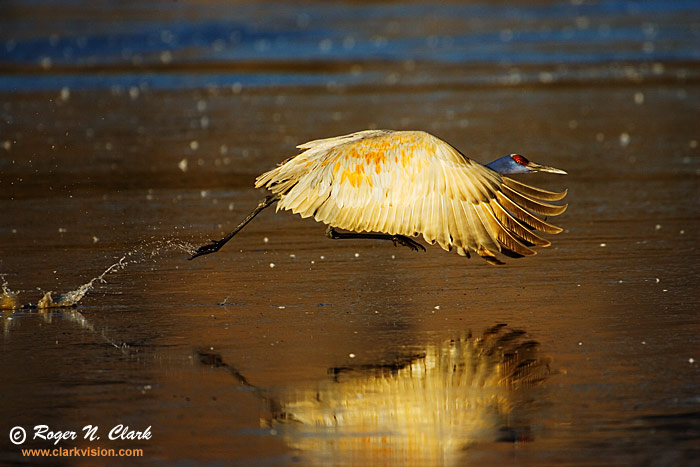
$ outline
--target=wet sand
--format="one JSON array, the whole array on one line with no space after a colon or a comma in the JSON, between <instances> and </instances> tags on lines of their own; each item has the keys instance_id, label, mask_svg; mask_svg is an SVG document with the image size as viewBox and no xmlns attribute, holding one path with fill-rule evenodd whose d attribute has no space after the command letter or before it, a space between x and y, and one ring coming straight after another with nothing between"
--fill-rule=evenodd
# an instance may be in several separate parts
<instances>
[{"instance_id":1,"label":"wet sand","mask_svg":"<svg viewBox=\"0 0 700 467\"><path fill-rule=\"evenodd\" d=\"M664 60L661 52L652 60L575 65L539 64L510 65L487 63L469 73L453 61L364 63L357 82L343 82L354 57L313 72L307 65L293 72L319 80L294 84L186 86L136 85L3 88L0 163L0 273L20 304L37 304L47 290L57 295L78 289L120 261L72 309L24 309L2 312L1 461L27 462L7 435L12 427L45 424L54 429L79 431L86 425L99 425L102 440L61 442L62 447L143 449L143 461L231 462L242 465L375 464L690 464L697 459L700 434L699 250L698 65L695 61ZM519 179L552 190L568 189L569 210L556 220L565 230L535 256L495 267L429 246L425 254L381 242L328 240L321 224L284 212L265 211L219 253L187 262L187 249L227 233L265 194L252 188L255 176L296 153L295 144L368 128L423 129L432 132L483 164L511 151L568 171L568 176L537 174ZM508 372L509 344L532 352L524 380ZM107 440L107 431L118 423L153 433L150 440ZM504 323L497 336L521 330L489 353L484 332ZM630 19L637 26L652 22L653 13L643 11ZM48 70L47 77L71 82L70 72ZM51 442L30 439L21 447L50 448ZM5 67L3 79L20 76L17 63ZM157 69L155 75L178 77L179 70ZM283 82L288 72L263 70ZM213 74L207 69L194 73L196 81ZM38 70L20 71L44 79ZM505 27L507 16L492 21Z\"/></svg>"}]
</instances>

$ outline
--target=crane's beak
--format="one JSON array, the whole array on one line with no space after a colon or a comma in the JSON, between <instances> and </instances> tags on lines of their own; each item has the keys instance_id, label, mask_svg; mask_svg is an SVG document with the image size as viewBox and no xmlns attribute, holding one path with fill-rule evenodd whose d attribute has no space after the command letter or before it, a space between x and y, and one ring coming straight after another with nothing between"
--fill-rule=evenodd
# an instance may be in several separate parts
<instances>
[{"instance_id":1,"label":"crane's beak","mask_svg":"<svg viewBox=\"0 0 700 467\"><path fill-rule=\"evenodd\" d=\"M560 174L567 174L567 172L563 170L552 167L542 165L532 162L528 162L527 166L531 171L536 172L546 172Z\"/></svg>"}]
</instances>

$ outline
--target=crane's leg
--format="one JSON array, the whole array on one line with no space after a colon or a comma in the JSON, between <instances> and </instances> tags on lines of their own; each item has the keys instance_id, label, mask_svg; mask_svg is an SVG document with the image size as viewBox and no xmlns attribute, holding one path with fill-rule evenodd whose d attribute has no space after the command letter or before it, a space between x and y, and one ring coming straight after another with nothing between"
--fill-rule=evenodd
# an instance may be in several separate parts
<instances>
[{"instance_id":1,"label":"crane's leg","mask_svg":"<svg viewBox=\"0 0 700 467\"><path fill-rule=\"evenodd\" d=\"M211 240L209 244L203 245L197 248L194 253L188 260L191 260L197 257L216 252L263 210L276 202L280 199L278 195L270 195L260 202L257 206L236 228L223 238L219 240Z\"/></svg>"},{"instance_id":2,"label":"crane's leg","mask_svg":"<svg viewBox=\"0 0 700 467\"><path fill-rule=\"evenodd\" d=\"M395 246L402 245L408 247L414 251L420 251L418 250L426 251L425 247L411 239L402 235L396 235L376 233L357 233L353 232L345 233L337 232L332 226L328 226L325 233L328 238L335 239L368 239L391 240Z\"/></svg>"}]
</instances>

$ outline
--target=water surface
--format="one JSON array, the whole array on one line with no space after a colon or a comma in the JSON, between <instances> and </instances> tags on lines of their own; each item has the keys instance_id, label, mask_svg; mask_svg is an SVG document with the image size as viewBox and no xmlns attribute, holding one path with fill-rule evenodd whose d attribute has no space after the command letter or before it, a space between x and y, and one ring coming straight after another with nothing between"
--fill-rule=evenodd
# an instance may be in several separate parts
<instances>
[{"instance_id":1,"label":"water surface","mask_svg":"<svg viewBox=\"0 0 700 467\"><path fill-rule=\"evenodd\" d=\"M473 2L435 6L420 2L321 3L127 2L36 2L3 3L0 64L0 274L18 307L84 290L75 307L42 309L32 307L2 312L1 455L4 462L30 462L8 438L11 427L45 424L59 431L98 425L104 438L61 442L60 447L142 448L144 462L183 460L263 465L316 464L693 464L700 453L699 266L698 50L699 10L695 2L541 2L520 6ZM422 129L435 133L484 164L511 151L568 171L569 176L534 175L522 180L553 190L568 188L569 211L555 220L566 229L536 256L495 267L429 246L426 254L369 241L330 241L321 224L286 213L264 212L219 253L189 262L186 251L228 231L265 196L251 187L255 176L295 153L295 144L368 128ZM106 432L118 423L153 433L150 440L107 440ZM29 439L23 447L51 448L53 443Z\"/></svg>"}]
</instances>

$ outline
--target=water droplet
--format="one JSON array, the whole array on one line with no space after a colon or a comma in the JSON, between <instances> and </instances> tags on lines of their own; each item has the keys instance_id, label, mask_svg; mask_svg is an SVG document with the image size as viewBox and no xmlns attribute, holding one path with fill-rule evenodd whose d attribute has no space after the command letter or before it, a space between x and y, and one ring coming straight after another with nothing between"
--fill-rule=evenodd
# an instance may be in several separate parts
<instances>
[{"instance_id":1,"label":"water droplet","mask_svg":"<svg viewBox=\"0 0 700 467\"><path fill-rule=\"evenodd\" d=\"M333 43L331 39L327 38L323 39L319 42L319 48L321 52L325 53L329 52L332 48L333 47Z\"/></svg>"},{"instance_id":2,"label":"water droplet","mask_svg":"<svg viewBox=\"0 0 700 467\"><path fill-rule=\"evenodd\" d=\"M622 132L619 137L620 145L624 147L628 146L630 143L630 135L626 132Z\"/></svg>"},{"instance_id":3,"label":"water droplet","mask_svg":"<svg viewBox=\"0 0 700 467\"><path fill-rule=\"evenodd\" d=\"M160 31L160 38L162 42L168 44L172 42L174 38L174 35L169 30L165 29Z\"/></svg>"},{"instance_id":4,"label":"water droplet","mask_svg":"<svg viewBox=\"0 0 700 467\"><path fill-rule=\"evenodd\" d=\"M665 67L663 63L657 62L652 65L652 71L655 75L659 75L663 73L665 71Z\"/></svg>"},{"instance_id":5,"label":"water droplet","mask_svg":"<svg viewBox=\"0 0 700 467\"><path fill-rule=\"evenodd\" d=\"M513 38L513 31L510 29L504 29L500 31L499 36L500 40L503 42L510 42Z\"/></svg>"},{"instance_id":6,"label":"water droplet","mask_svg":"<svg viewBox=\"0 0 700 467\"><path fill-rule=\"evenodd\" d=\"M70 96L70 89L67 87L63 87L60 92L60 96L59 97L61 101L65 102L69 100Z\"/></svg>"},{"instance_id":7,"label":"water droplet","mask_svg":"<svg viewBox=\"0 0 700 467\"><path fill-rule=\"evenodd\" d=\"M542 83L552 83L554 80L554 76L552 73L548 72L544 71L546 72L540 72L538 76L539 81Z\"/></svg>"},{"instance_id":8,"label":"water droplet","mask_svg":"<svg viewBox=\"0 0 700 467\"><path fill-rule=\"evenodd\" d=\"M169 51L162 51L160 55L160 59L161 63L166 64L168 64L172 62L172 53Z\"/></svg>"},{"instance_id":9,"label":"water droplet","mask_svg":"<svg viewBox=\"0 0 700 467\"><path fill-rule=\"evenodd\" d=\"M346 50L350 50L354 48L355 44L355 39L351 36L346 36L343 40L342 45L343 43L343 48Z\"/></svg>"}]
</instances>

